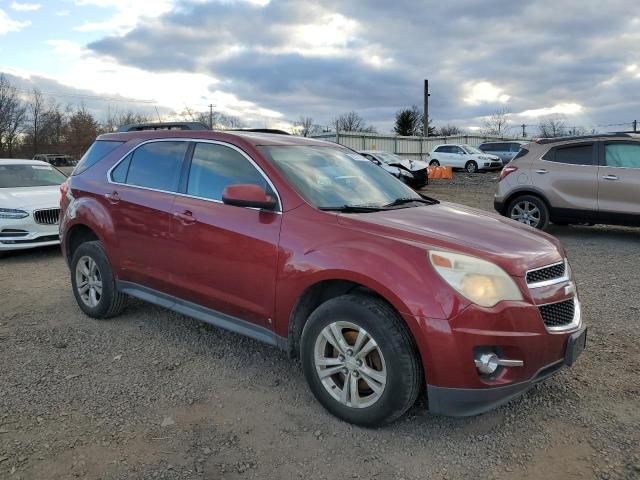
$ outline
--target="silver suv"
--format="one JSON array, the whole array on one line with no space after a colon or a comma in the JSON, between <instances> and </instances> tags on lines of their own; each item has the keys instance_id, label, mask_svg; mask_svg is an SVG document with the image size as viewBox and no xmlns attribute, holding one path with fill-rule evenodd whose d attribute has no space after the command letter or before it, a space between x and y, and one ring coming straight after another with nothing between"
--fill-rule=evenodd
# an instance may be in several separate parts
<instances>
[{"instance_id":1,"label":"silver suv","mask_svg":"<svg viewBox=\"0 0 640 480\"><path fill-rule=\"evenodd\" d=\"M513 159L519 151L521 147L529 142L524 141L489 141L481 144L478 148L482 151L489 154L498 156L502 160L505 165Z\"/></svg>"},{"instance_id":2,"label":"silver suv","mask_svg":"<svg viewBox=\"0 0 640 480\"><path fill-rule=\"evenodd\" d=\"M494 202L495 209L502 215L540 229L545 229L550 222L562 225L574 223L631 225L640 226L640 134L621 133L602 135L548 139L540 139L523 146L512 162L503 169Z\"/></svg>"}]
</instances>

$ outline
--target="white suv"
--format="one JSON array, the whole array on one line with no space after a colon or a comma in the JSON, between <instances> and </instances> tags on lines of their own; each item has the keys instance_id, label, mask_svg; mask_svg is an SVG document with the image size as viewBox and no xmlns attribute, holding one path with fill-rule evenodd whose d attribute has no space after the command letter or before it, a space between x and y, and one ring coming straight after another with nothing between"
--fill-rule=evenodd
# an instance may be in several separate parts
<instances>
[{"instance_id":1,"label":"white suv","mask_svg":"<svg viewBox=\"0 0 640 480\"><path fill-rule=\"evenodd\" d=\"M475 147L464 144L444 144L436 147L430 154L430 160L429 164L432 166L450 166L454 168L459 168L464 169L471 174L482 170L500 170L503 166L503 162L498 156L485 153Z\"/></svg>"}]
</instances>

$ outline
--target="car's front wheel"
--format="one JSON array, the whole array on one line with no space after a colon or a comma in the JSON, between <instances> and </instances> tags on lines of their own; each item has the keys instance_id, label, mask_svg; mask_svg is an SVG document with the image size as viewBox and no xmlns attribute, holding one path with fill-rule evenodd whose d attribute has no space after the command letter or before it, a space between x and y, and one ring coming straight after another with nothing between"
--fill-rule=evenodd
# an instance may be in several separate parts
<instances>
[{"instance_id":1,"label":"car's front wheel","mask_svg":"<svg viewBox=\"0 0 640 480\"><path fill-rule=\"evenodd\" d=\"M126 296L116 289L115 279L105 251L100 241L92 241L81 244L74 252L71 263L71 281L74 295L79 306L85 314L98 319L105 319L118 315L125 306Z\"/></svg>"},{"instance_id":2,"label":"car's front wheel","mask_svg":"<svg viewBox=\"0 0 640 480\"><path fill-rule=\"evenodd\" d=\"M465 168L468 173L476 173L478 170L478 164L474 161L470 161L466 163Z\"/></svg>"},{"instance_id":3,"label":"car's front wheel","mask_svg":"<svg viewBox=\"0 0 640 480\"><path fill-rule=\"evenodd\" d=\"M315 310L306 323L301 337L301 357L304 374L313 394L328 411L347 422L365 426L374 426L392 421L400 416L414 404L422 385L422 368L414 344L406 327L393 309L383 301L373 297L362 295L345 295L327 301Z\"/></svg>"}]
</instances>

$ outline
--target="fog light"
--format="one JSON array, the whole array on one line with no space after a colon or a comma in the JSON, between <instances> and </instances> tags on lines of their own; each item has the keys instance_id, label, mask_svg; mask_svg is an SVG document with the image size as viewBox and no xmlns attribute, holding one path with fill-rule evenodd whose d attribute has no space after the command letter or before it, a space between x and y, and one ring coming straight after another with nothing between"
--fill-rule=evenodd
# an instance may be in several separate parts
<instances>
[{"instance_id":1,"label":"fog light","mask_svg":"<svg viewBox=\"0 0 640 480\"><path fill-rule=\"evenodd\" d=\"M492 374L497 370L499 366L510 367L520 367L524 366L524 362L521 360L512 360L502 359L492 352L486 352L482 353L477 353L474 362L476 367L481 374Z\"/></svg>"},{"instance_id":2,"label":"fog light","mask_svg":"<svg viewBox=\"0 0 640 480\"><path fill-rule=\"evenodd\" d=\"M475 361L475 365L479 371L483 374L490 374L494 373L497 369L499 365L499 357L494 353L482 353L476 357Z\"/></svg>"}]
</instances>

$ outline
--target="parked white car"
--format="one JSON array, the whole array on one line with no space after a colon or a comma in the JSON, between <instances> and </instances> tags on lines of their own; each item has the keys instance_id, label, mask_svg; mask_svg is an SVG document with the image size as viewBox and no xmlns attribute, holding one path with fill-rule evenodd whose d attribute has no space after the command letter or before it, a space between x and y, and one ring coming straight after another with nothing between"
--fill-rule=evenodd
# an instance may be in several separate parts
<instances>
[{"instance_id":1,"label":"parked white car","mask_svg":"<svg viewBox=\"0 0 640 480\"><path fill-rule=\"evenodd\" d=\"M59 206L60 186L67 178L62 173L46 162L33 160L0 159L0 257L8 251L26 249L59 244L58 222L60 210Z\"/></svg>"},{"instance_id":2,"label":"parked white car","mask_svg":"<svg viewBox=\"0 0 640 480\"><path fill-rule=\"evenodd\" d=\"M464 169L471 174L482 170L497 170L502 169L503 165L502 161L498 156L485 153L475 147L464 144L443 144L434 148L430 155L429 165L434 166L450 166L454 168Z\"/></svg>"}]
</instances>

